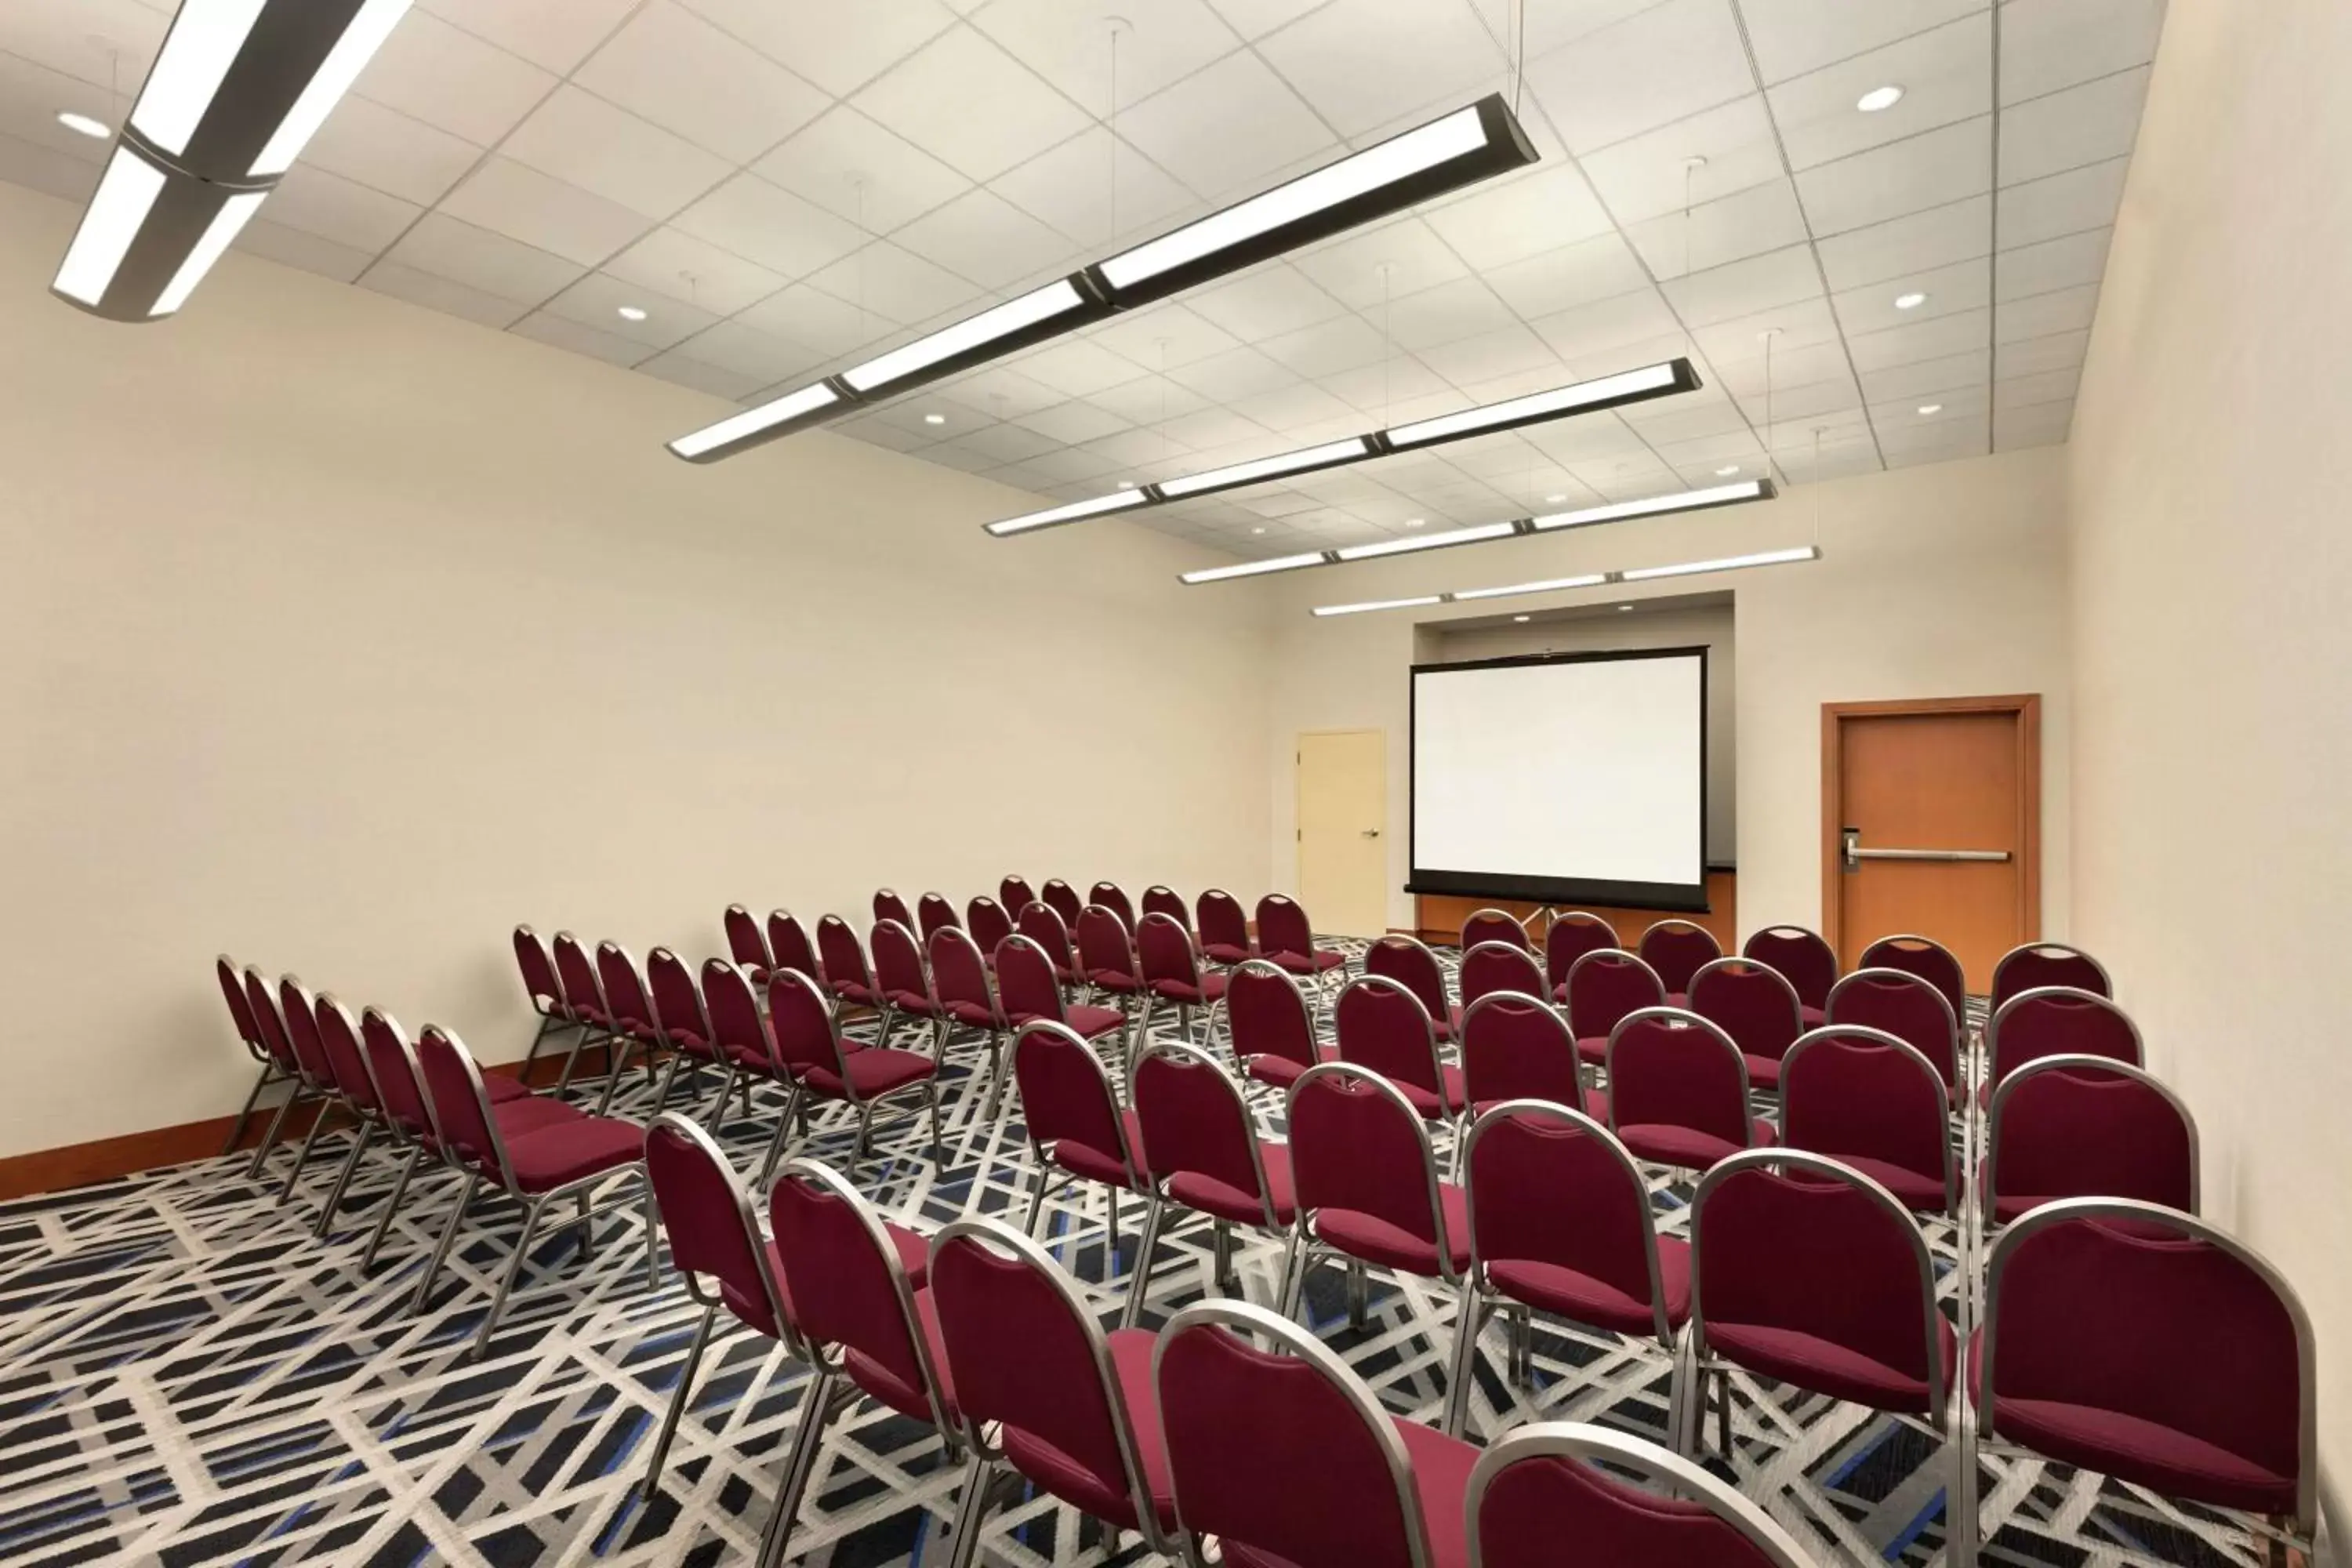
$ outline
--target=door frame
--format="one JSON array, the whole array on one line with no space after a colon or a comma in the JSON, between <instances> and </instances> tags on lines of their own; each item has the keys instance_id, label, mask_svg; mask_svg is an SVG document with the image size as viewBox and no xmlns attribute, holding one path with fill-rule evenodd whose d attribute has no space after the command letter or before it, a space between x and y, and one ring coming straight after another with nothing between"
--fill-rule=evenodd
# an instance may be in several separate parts
<instances>
[{"instance_id":1,"label":"door frame","mask_svg":"<svg viewBox=\"0 0 2352 1568\"><path fill-rule=\"evenodd\" d=\"M2038 942L2041 934L2041 698L2038 693L1993 696L1822 703L1822 933L1833 951L1842 951L1842 724L1847 719L1989 713L2015 716L2021 807L2016 829L2021 858L2019 927L2021 942Z\"/></svg>"},{"instance_id":2,"label":"door frame","mask_svg":"<svg viewBox=\"0 0 2352 1568\"><path fill-rule=\"evenodd\" d=\"M1304 892L1303 833L1303 741L1309 737L1377 734L1381 740L1381 767L1380 773L1381 856L1384 868L1387 856L1388 759L1385 727L1378 726L1320 727L1294 732L1294 836L1293 886L1303 900ZM1385 901L1381 912L1381 927L1388 928ZM1383 900L1386 895L1385 868L1382 876Z\"/></svg>"}]
</instances>

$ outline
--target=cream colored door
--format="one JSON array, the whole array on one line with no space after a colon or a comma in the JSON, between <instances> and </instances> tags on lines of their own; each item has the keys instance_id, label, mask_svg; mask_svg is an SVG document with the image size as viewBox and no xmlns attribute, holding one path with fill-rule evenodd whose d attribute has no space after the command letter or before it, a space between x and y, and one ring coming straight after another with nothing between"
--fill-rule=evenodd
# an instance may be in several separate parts
<instances>
[{"instance_id":1,"label":"cream colored door","mask_svg":"<svg viewBox=\"0 0 2352 1568\"><path fill-rule=\"evenodd\" d=\"M1378 730L1301 733L1297 747L1299 900L1318 931L1372 938L1386 931L1388 902L1385 734Z\"/></svg>"}]
</instances>

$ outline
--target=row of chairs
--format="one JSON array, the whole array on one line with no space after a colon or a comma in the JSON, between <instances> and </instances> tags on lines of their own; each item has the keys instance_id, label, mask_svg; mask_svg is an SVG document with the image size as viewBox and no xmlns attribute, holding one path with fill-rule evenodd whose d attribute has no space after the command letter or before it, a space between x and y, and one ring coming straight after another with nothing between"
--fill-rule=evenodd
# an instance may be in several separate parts
<instances>
[{"instance_id":1,"label":"row of chairs","mask_svg":"<svg viewBox=\"0 0 2352 1568\"><path fill-rule=\"evenodd\" d=\"M340 1118L349 1146L314 1226L320 1240L329 1236L351 1181L373 1141L380 1138L401 1156L396 1183L383 1205L359 1267L368 1272L419 1170L463 1178L412 1300L412 1310L421 1312L467 1215L479 1196L505 1197L523 1208L521 1231L474 1341L477 1355L487 1347L536 1237L575 1227L583 1257L591 1251L593 1222L632 1201L642 1203L649 1240L648 1278L655 1282L653 1194L643 1167L643 1129L635 1122L584 1111L564 1100L534 1095L518 1078L485 1074L456 1034L430 1025L413 1041L389 1012L369 1005L356 1018L330 993L312 994L292 974L272 984L257 967L238 968L226 954L216 959L216 974L235 1029L263 1068L249 1110L265 1085L289 1086L247 1171L257 1179L294 1112L308 1105L314 1114L277 1198L289 1200L323 1133ZM569 1203L570 1215L549 1213ZM229 1140L233 1150L245 1118Z\"/></svg>"}]
</instances>

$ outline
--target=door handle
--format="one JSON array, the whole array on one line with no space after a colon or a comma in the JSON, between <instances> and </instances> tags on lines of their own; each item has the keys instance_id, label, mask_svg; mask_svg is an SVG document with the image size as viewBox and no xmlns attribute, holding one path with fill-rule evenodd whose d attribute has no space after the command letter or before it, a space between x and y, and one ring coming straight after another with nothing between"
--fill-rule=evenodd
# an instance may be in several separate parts
<instances>
[{"instance_id":1,"label":"door handle","mask_svg":"<svg viewBox=\"0 0 2352 1568\"><path fill-rule=\"evenodd\" d=\"M1861 829L1847 827L1842 830L1843 868L1849 873L1858 870L1863 860L1904 860L1938 862L2006 862L2011 858L2008 850L1888 847L1864 847L1861 843Z\"/></svg>"},{"instance_id":2,"label":"door handle","mask_svg":"<svg viewBox=\"0 0 2352 1568\"><path fill-rule=\"evenodd\" d=\"M1380 830L1376 828L1361 830L1360 836L1367 838L1376 838L1380 837Z\"/></svg>"}]
</instances>

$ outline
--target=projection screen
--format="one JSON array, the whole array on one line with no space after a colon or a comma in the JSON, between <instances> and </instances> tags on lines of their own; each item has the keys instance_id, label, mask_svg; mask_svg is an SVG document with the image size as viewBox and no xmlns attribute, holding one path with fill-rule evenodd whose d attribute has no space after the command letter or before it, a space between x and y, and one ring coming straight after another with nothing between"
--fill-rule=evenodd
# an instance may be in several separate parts
<instances>
[{"instance_id":1,"label":"projection screen","mask_svg":"<svg viewBox=\"0 0 2352 1568\"><path fill-rule=\"evenodd\" d=\"M1412 668L1410 890L1563 905L1590 903L1705 911L1706 647L1524 657Z\"/></svg>"}]
</instances>

